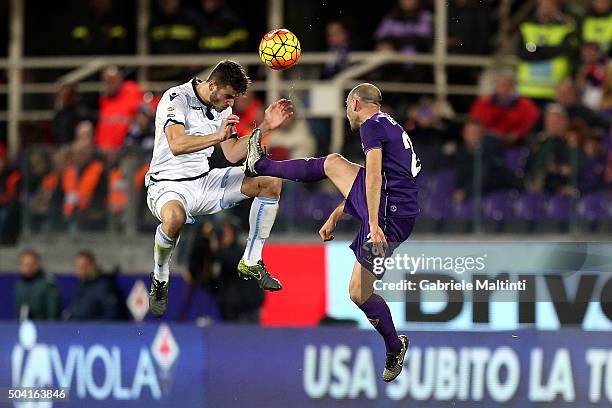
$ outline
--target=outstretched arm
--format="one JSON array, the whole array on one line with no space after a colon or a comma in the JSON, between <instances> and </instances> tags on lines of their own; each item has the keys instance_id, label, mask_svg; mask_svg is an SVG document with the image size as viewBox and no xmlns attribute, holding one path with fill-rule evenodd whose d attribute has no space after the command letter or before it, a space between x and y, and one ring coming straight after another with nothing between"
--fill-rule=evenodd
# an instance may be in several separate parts
<instances>
[{"instance_id":1,"label":"outstretched arm","mask_svg":"<svg viewBox=\"0 0 612 408\"><path fill-rule=\"evenodd\" d=\"M293 115L293 108L290 100L285 99L281 99L272 104L265 110L264 119L259 127L264 134L274 130L281 126L287 119ZM249 137L243 137L241 138L234 138L224 141L221 145L224 154L228 161L235 163L244 159L246 155L246 147Z\"/></svg>"},{"instance_id":2,"label":"outstretched arm","mask_svg":"<svg viewBox=\"0 0 612 408\"><path fill-rule=\"evenodd\" d=\"M382 149L378 148L373 148L367 151L366 158L366 173L365 177L366 191L366 198L368 210L368 220L372 242L378 253L381 256L385 254L387 242L383 232L379 225L378 215L379 213L382 182Z\"/></svg>"}]
</instances>

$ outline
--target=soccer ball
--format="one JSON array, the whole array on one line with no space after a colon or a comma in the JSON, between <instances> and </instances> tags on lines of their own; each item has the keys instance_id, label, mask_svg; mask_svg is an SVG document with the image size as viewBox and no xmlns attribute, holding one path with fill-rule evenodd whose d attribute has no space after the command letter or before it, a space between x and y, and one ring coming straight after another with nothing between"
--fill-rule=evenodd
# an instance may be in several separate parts
<instances>
[{"instance_id":1,"label":"soccer ball","mask_svg":"<svg viewBox=\"0 0 612 408\"><path fill-rule=\"evenodd\" d=\"M290 31L286 29L275 29L264 35L259 46L259 55L263 63L274 70L282 70L290 68L299 60L301 53L301 48L298 38Z\"/></svg>"}]
</instances>

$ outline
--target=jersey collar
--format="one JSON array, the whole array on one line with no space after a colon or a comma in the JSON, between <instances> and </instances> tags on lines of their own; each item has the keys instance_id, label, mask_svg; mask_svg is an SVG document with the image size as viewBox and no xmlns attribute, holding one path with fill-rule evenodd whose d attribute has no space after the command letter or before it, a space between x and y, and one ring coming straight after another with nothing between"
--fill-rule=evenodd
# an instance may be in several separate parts
<instances>
[{"instance_id":1,"label":"jersey collar","mask_svg":"<svg viewBox=\"0 0 612 408\"><path fill-rule=\"evenodd\" d=\"M191 84L195 95L198 100L202 105L206 107L206 116L209 120L213 120L214 116L212 112L212 105L205 102L200 96L197 90L197 85L198 85L203 82L202 80L196 77L195 77L191 80Z\"/></svg>"}]
</instances>

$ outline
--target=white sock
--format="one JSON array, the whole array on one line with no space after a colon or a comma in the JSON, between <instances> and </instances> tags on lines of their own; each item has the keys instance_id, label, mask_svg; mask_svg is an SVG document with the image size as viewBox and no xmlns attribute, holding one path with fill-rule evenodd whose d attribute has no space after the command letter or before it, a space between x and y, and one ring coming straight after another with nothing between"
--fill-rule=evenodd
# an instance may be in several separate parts
<instances>
[{"instance_id":1,"label":"white sock","mask_svg":"<svg viewBox=\"0 0 612 408\"><path fill-rule=\"evenodd\" d=\"M160 281L168 281L169 277L169 265L172 253L178 241L178 237L175 239L170 238L163 232L161 223L156 229L154 249L154 258L155 262L154 271L154 277Z\"/></svg>"},{"instance_id":2,"label":"white sock","mask_svg":"<svg viewBox=\"0 0 612 408\"><path fill-rule=\"evenodd\" d=\"M255 197L251 206L249 218L249 234L243 258L247 265L253 265L262 259L262 252L265 241L269 236L277 214L279 206L277 199L262 197Z\"/></svg>"}]
</instances>

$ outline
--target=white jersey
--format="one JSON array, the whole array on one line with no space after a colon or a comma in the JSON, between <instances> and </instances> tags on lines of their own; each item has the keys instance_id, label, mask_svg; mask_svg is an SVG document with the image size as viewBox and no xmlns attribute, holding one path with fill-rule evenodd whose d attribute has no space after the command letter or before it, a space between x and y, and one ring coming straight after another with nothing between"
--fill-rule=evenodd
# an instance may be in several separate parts
<instances>
[{"instance_id":1,"label":"white jersey","mask_svg":"<svg viewBox=\"0 0 612 408\"><path fill-rule=\"evenodd\" d=\"M218 131L224 119L232 113L231 106L218 113L212 106L206 104L196 92L196 87L200 80L195 78L190 81L181 85L168 89L163 95L158 105L155 120L155 141L150 168L146 176L145 183L149 184L150 178L174 180L199 176L209 171L208 157L212 155L214 147L210 147L197 152L175 156L170 149L165 132L166 127L175 124L184 124L186 135L209 135ZM212 116L212 120L206 116Z\"/></svg>"}]
</instances>

